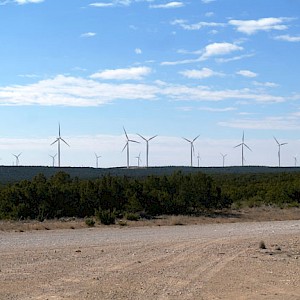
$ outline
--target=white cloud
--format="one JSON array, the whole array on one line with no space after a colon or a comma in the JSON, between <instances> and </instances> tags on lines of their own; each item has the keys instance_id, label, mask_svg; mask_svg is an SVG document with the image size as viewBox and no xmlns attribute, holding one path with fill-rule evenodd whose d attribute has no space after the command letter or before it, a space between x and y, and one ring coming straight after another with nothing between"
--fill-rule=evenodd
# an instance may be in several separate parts
<instances>
[{"instance_id":1,"label":"white cloud","mask_svg":"<svg viewBox=\"0 0 300 300\"><path fill-rule=\"evenodd\" d=\"M180 72L179 73L184 76L188 78L195 79L201 79L210 77L215 76L220 76L224 75L224 74L217 72L214 71L208 68L203 68L200 70L187 70Z\"/></svg>"},{"instance_id":2,"label":"white cloud","mask_svg":"<svg viewBox=\"0 0 300 300\"><path fill-rule=\"evenodd\" d=\"M255 86L266 87L272 88L280 86L278 84L271 82L260 82L254 81L253 83Z\"/></svg>"},{"instance_id":3,"label":"white cloud","mask_svg":"<svg viewBox=\"0 0 300 300\"><path fill-rule=\"evenodd\" d=\"M133 68L121 69L106 70L91 75L90 77L94 79L103 79L128 80L139 80L143 79L143 77L150 74L151 73L151 69L147 67L131 67Z\"/></svg>"},{"instance_id":4,"label":"white cloud","mask_svg":"<svg viewBox=\"0 0 300 300\"><path fill-rule=\"evenodd\" d=\"M201 53L203 54L199 57L195 59L190 59L178 61L170 62L162 62L161 65L174 65L192 63L202 61L204 61L212 57L231 54L230 53L243 50L243 47L230 43L225 42L221 43L213 43L208 45L203 49L194 53Z\"/></svg>"},{"instance_id":5,"label":"white cloud","mask_svg":"<svg viewBox=\"0 0 300 300\"><path fill-rule=\"evenodd\" d=\"M237 56L232 57L228 58L218 58L215 60L219 63L225 63L227 62L240 60L246 58L252 57L255 55L252 53L250 54L248 54Z\"/></svg>"},{"instance_id":6,"label":"white cloud","mask_svg":"<svg viewBox=\"0 0 300 300\"><path fill-rule=\"evenodd\" d=\"M230 43L225 42L221 43L213 43L206 46L202 55L202 59L207 59L213 56L217 56L230 54L231 52L242 51L243 49L243 47Z\"/></svg>"},{"instance_id":7,"label":"white cloud","mask_svg":"<svg viewBox=\"0 0 300 300\"><path fill-rule=\"evenodd\" d=\"M232 107L221 108L205 107L198 107L200 108L196 108L201 111L216 112L227 112L236 110L236 108Z\"/></svg>"},{"instance_id":8,"label":"white cloud","mask_svg":"<svg viewBox=\"0 0 300 300\"><path fill-rule=\"evenodd\" d=\"M217 0L201 0L202 2L202 3L206 4L211 3Z\"/></svg>"},{"instance_id":9,"label":"white cloud","mask_svg":"<svg viewBox=\"0 0 300 300\"><path fill-rule=\"evenodd\" d=\"M224 27L225 25L224 23L208 22L200 22L193 24L187 24L187 21L182 19L177 19L173 21L172 20L171 25L178 25L182 28L186 30L199 30L205 27Z\"/></svg>"},{"instance_id":10,"label":"white cloud","mask_svg":"<svg viewBox=\"0 0 300 300\"><path fill-rule=\"evenodd\" d=\"M283 22L290 20L289 18L273 18L269 17L271 18L263 18L256 20L231 20L230 19L229 24L235 26L237 30L237 31L250 35L254 34L259 31L281 30L285 30L289 27Z\"/></svg>"},{"instance_id":11,"label":"white cloud","mask_svg":"<svg viewBox=\"0 0 300 300\"><path fill-rule=\"evenodd\" d=\"M111 7L115 5L112 3L107 3L99 2L95 2L97 3L93 3L89 4L89 6L96 7Z\"/></svg>"},{"instance_id":12,"label":"white cloud","mask_svg":"<svg viewBox=\"0 0 300 300\"><path fill-rule=\"evenodd\" d=\"M21 5L33 3L33 4L40 3L44 2L44 0L3 0L5 1L0 1L0 5L5 5L11 3L15 3L19 5Z\"/></svg>"},{"instance_id":13,"label":"white cloud","mask_svg":"<svg viewBox=\"0 0 300 300\"><path fill-rule=\"evenodd\" d=\"M245 129L253 129L276 130L299 130L300 128L300 124L298 119L296 118L282 117L266 117L268 118L260 119L237 119L230 121L223 122L219 122L218 125L226 127Z\"/></svg>"},{"instance_id":14,"label":"white cloud","mask_svg":"<svg viewBox=\"0 0 300 300\"><path fill-rule=\"evenodd\" d=\"M140 48L136 48L135 51L136 54L142 54L142 50Z\"/></svg>"},{"instance_id":15,"label":"white cloud","mask_svg":"<svg viewBox=\"0 0 300 300\"><path fill-rule=\"evenodd\" d=\"M300 42L300 36L296 36L284 35L279 35L281 36L277 36L273 39L279 40L291 42Z\"/></svg>"},{"instance_id":16,"label":"white cloud","mask_svg":"<svg viewBox=\"0 0 300 300\"><path fill-rule=\"evenodd\" d=\"M148 6L151 8L161 8L165 9L174 8L179 8L184 6L184 3L183 2L179 2L173 1L175 2L171 2L164 4L159 4L153 5L155 4Z\"/></svg>"},{"instance_id":17,"label":"white cloud","mask_svg":"<svg viewBox=\"0 0 300 300\"><path fill-rule=\"evenodd\" d=\"M206 13L205 14L206 17L211 17L215 15L214 12L208 12Z\"/></svg>"},{"instance_id":18,"label":"white cloud","mask_svg":"<svg viewBox=\"0 0 300 300\"><path fill-rule=\"evenodd\" d=\"M81 34L81 37L85 38L88 37L86 38L91 37L97 36L96 35L96 33L92 32L89 32Z\"/></svg>"},{"instance_id":19,"label":"white cloud","mask_svg":"<svg viewBox=\"0 0 300 300\"><path fill-rule=\"evenodd\" d=\"M251 71L247 70L241 70L237 72L236 73L236 74L246 77L252 78L257 77L257 74Z\"/></svg>"},{"instance_id":20,"label":"white cloud","mask_svg":"<svg viewBox=\"0 0 300 300\"><path fill-rule=\"evenodd\" d=\"M53 78L39 81L33 84L0 87L0 106L29 105L56 106L71 106L90 107L108 104L114 101L135 100L145 100L162 99L166 98L175 101L222 101L226 100L253 101L263 103L272 103L285 102L287 98L272 95L260 90L251 89L217 90L204 86L191 86L171 84L164 82L156 82L152 84L116 84L99 82L98 80L86 79L79 77L74 77L59 75Z\"/></svg>"}]
</instances>

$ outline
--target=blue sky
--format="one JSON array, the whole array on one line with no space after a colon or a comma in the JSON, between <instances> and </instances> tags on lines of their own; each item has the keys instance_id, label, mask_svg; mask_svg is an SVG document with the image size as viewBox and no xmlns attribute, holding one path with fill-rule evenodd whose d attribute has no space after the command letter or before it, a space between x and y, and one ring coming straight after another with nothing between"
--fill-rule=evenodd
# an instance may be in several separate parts
<instances>
[{"instance_id":1,"label":"blue sky","mask_svg":"<svg viewBox=\"0 0 300 300\"><path fill-rule=\"evenodd\" d=\"M126 166L124 125L130 138L141 143L130 143L130 165L137 165L137 156L141 153L141 165L146 165L145 143L136 133L149 138L157 134L156 138L150 141L149 165L190 165L190 146L182 137L193 139L200 134L194 145L195 149L194 164L204 166L222 166L222 153L227 154L225 165L241 165L241 149L233 147L240 143L244 130L246 143L253 151L245 150L245 164L278 166L278 148L274 136L282 143L289 143L281 148L281 166L294 166L297 154L300 162L300 81L299 77L300 29L300 2L296 0L206 0L176 1L154 0L0 0L0 164L7 165L15 164L14 154L22 153L19 165L52 165L51 156L57 152L56 145L49 145L57 138L60 121L62 136L71 146L62 145L61 164L67 166L95 166L95 151L99 156L99 167Z\"/></svg>"}]
</instances>

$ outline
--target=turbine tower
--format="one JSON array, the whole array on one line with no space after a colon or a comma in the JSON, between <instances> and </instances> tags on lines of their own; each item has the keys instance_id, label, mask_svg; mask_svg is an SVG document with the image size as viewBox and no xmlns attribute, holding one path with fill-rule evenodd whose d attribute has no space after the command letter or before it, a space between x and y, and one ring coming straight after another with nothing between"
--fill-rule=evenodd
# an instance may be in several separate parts
<instances>
[{"instance_id":1,"label":"turbine tower","mask_svg":"<svg viewBox=\"0 0 300 300\"><path fill-rule=\"evenodd\" d=\"M296 168L297 164L297 156L292 157L294 158L294 165Z\"/></svg>"},{"instance_id":2,"label":"turbine tower","mask_svg":"<svg viewBox=\"0 0 300 300\"><path fill-rule=\"evenodd\" d=\"M59 135L56 140L52 143L50 144L52 145L56 143L57 141L58 145L58 167L60 167L60 161L61 163L60 159L61 157L60 148L60 144L61 140L63 142L70 147L70 145L61 137L60 126L60 122L59 124Z\"/></svg>"},{"instance_id":3,"label":"turbine tower","mask_svg":"<svg viewBox=\"0 0 300 300\"><path fill-rule=\"evenodd\" d=\"M95 154L96 164L96 168L98 168L98 161L100 157L101 159L101 156L96 154L97 153L93 153Z\"/></svg>"},{"instance_id":4,"label":"turbine tower","mask_svg":"<svg viewBox=\"0 0 300 300\"><path fill-rule=\"evenodd\" d=\"M240 147L241 145L242 153L242 166L244 166L244 159L245 161L244 156L244 145L248 150L253 151L247 146L249 145L245 144L244 139L244 132L243 130L242 143L239 144L234 147L235 148Z\"/></svg>"},{"instance_id":5,"label":"turbine tower","mask_svg":"<svg viewBox=\"0 0 300 300\"><path fill-rule=\"evenodd\" d=\"M137 162L138 167L140 167L141 158L140 157L141 153L140 152L138 156L136 156Z\"/></svg>"},{"instance_id":6,"label":"turbine tower","mask_svg":"<svg viewBox=\"0 0 300 300\"><path fill-rule=\"evenodd\" d=\"M225 164L225 159L227 155L228 154L224 154L220 153L222 157L222 165L224 168Z\"/></svg>"},{"instance_id":7,"label":"turbine tower","mask_svg":"<svg viewBox=\"0 0 300 300\"><path fill-rule=\"evenodd\" d=\"M288 144L289 143L279 143L277 139L276 140L275 136L273 136L275 141L276 141L276 142L278 146L278 154L279 168L281 165L281 155L280 157L281 151L281 146Z\"/></svg>"},{"instance_id":8,"label":"turbine tower","mask_svg":"<svg viewBox=\"0 0 300 300\"><path fill-rule=\"evenodd\" d=\"M136 134L139 135L146 143L146 165L147 169L149 165L148 166L149 160L149 141L155 138L156 136L157 138L157 135L150 137L152 138L147 139L141 135L140 134Z\"/></svg>"},{"instance_id":9,"label":"turbine tower","mask_svg":"<svg viewBox=\"0 0 300 300\"><path fill-rule=\"evenodd\" d=\"M191 158L191 167L193 167L193 159L194 147L194 143L196 140L200 135L198 135L198 136L193 139L194 140L189 140L183 137L183 139L190 143L191 147L191 154L190 152Z\"/></svg>"},{"instance_id":10,"label":"turbine tower","mask_svg":"<svg viewBox=\"0 0 300 300\"><path fill-rule=\"evenodd\" d=\"M126 138L126 140L127 140L125 145L123 149L122 148L122 153L126 147L127 149L127 168L129 168L129 143L131 142L138 143L140 143L134 140L129 139L129 138L126 131L124 127L123 128Z\"/></svg>"},{"instance_id":11,"label":"turbine tower","mask_svg":"<svg viewBox=\"0 0 300 300\"><path fill-rule=\"evenodd\" d=\"M201 158L199 153L198 151L197 159L197 163L198 169L200 166L200 162Z\"/></svg>"},{"instance_id":12,"label":"turbine tower","mask_svg":"<svg viewBox=\"0 0 300 300\"><path fill-rule=\"evenodd\" d=\"M57 156L57 152L55 155L49 155L52 159L52 165L54 168L55 164L55 157Z\"/></svg>"},{"instance_id":13,"label":"turbine tower","mask_svg":"<svg viewBox=\"0 0 300 300\"><path fill-rule=\"evenodd\" d=\"M22 153L20 153L17 155L13 154L13 155L16 159L16 166L19 166L19 157L20 157Z\"/></svg>"}]
</instances>

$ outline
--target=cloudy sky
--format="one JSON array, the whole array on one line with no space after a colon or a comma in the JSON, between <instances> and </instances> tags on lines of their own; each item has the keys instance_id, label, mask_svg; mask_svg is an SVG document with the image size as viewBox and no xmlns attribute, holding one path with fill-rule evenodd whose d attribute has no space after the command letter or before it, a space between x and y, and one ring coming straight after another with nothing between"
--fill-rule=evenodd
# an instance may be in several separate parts
<instances>
[{"instance_id":1,"label":"cloudy sky","mask_svg":"<svg viewBox=\"0 0 300 300\"><path fill-rule=\"evenodd\" d=\"M130 165L137 165L139 152L142 166L145 162L146 143L136 133L148 138L159 135L149 142L149 165L190 165L190 144L181 137L191 140L200 135L194 144L195 154L192 162L197 166L222 166L222 154L226 155L225 165L241 165L241 147L233 148L242 142L243 131L245 135L245 142L252 151L245 148L245 164L278 166L278 148L274 135L280 143L289 143L281 147L281 166L294 166L298 154L300 163L300 0L202 0L180 1L152 0L19 0L0 0L0 164L11 165L16 163L14 155L21 153L19 165L53 165L51 156L57 153L57 145L49 145L57 138L59 121L62 136L70 146L62 145L61 164L68 166L96 166L95 153L100 156L99 167L126 166L126 151L122 152L126 140L123 129L124 125L129 138L141 143L130 143Z\"/></svg>"}]
</instances>

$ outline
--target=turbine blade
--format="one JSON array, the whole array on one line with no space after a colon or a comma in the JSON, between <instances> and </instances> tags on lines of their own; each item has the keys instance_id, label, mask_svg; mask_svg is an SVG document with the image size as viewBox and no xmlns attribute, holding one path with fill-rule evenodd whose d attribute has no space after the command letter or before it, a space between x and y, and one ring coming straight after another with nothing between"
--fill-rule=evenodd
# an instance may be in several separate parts
<instances>
[{"instance_id":1,"label":"turbine blade","mask_svg":"<svg viewBox=\"0 0 300 300\"><path fill-rule=\"evenodd\" d=\"M60 138L64 143L70 147L70 145L62 138Z\"/></svg>"},{"instance_id":2,"label":"turbine blade","mask_svg":"<svg viewBox=\"0 0 300 300\"><path fill-rule=\"evenodd\" d=\"M127 140L129 140L127 133L123 125L123 129Z\"/></svg>"},{"instance_id":3,"label":"turbine blade","mask_svg":"<svg viewBox=\"0 0 300 300\"><path fill-rule=\"evenodd\" d=\"M245 144L243 145L250 150L252 152L251 148L249 147Z\"/></svg>"},{"instance_id":4,"label":"turbine blade","mask_svg":"<svg viewBox=\"0 0 300 300\"><path fill-rule=\"evenodd\" d=\"M193 142L189 140L183 137L182 136L183 139L190 143L191 143Z\"/></svg>"},{"instance_id":5,"label":"turbine blade","mask_svg":"<svg viewBox=\"0 0 300 300\"><path fill-rule=\"evenodd\" d=\"M141 138L147 142L147 139L145 138L141 135L137 133L137 135L141 137Z\"/></svg>"},{"instance_id":6,"label":"turbine blade","mask_svg":"<svg viewBox=\"0 0 300 300\"><path fill-rule=\"evenodd\" d=\"M139 142L134 140L128 139L128 142L141 143Z\"/></svg>"},{"instance_id":7,"label":"turbine blade","mask_svg":"<svg viewBox=\"0 0 300 300\"><path fill-rule=\"evenodd\" d=\"M287 142L285 143L281 143L280 146L282 146L288 144Z\"/></svg>"},{"instance_id":8,"label":"turbine blade","mask_svg":"<svg viewBox=\"0 0 300 300\"><path fill-rule=\"evenodd\" d=\"M54 142L49 145L53 145L54 143L58 142L59 138L57 138Z\"/></svg>"},{"instance_id":9,"label":"turbine blade","mask_svg":"<svg viewBox=\"0 0 300 300\"><path fill-rule=\"evenodd\" d=\"M149 141L153 139L159 135L154 135L156 136L153 136L147 140Z\"/></svg>"},{"instance_id":10,"label":"turbine blade","mask_svg":"<svg viewBox=\"0 0 300 300\"><path fill-rule=\"evenodd\" d=\"M279 146L279 143L275 136L273 136L274 139Z\"/></svg>"},{"instance_id":11,"label":"turbine blade","mask_svg":"<svg viewBox=\"0 0 300 300\"><path fill-rule=\"evenodd\" d=\"M193 142L197 139L200 135L199 135L193 139Z\"/></svg>"},{"instance_id":12,"label":"turbine blade","mask_svg":"<svg viewBox=\"0 0 300 300\"><path fill-rule=\"evenodd\" d=\"M244 144L242 143L239 144L233 147L236 148L240 146Z\"/></svg>"},{"instance_id":13,"label":"turbine blade","mask_svg":"<svg viewBox=\"0 0 300 300\"><path fill-rule=\"evenodd\" d=\"M122 150L122 153L128 145L128 140Z\"/></svg>"}]
</instances>

